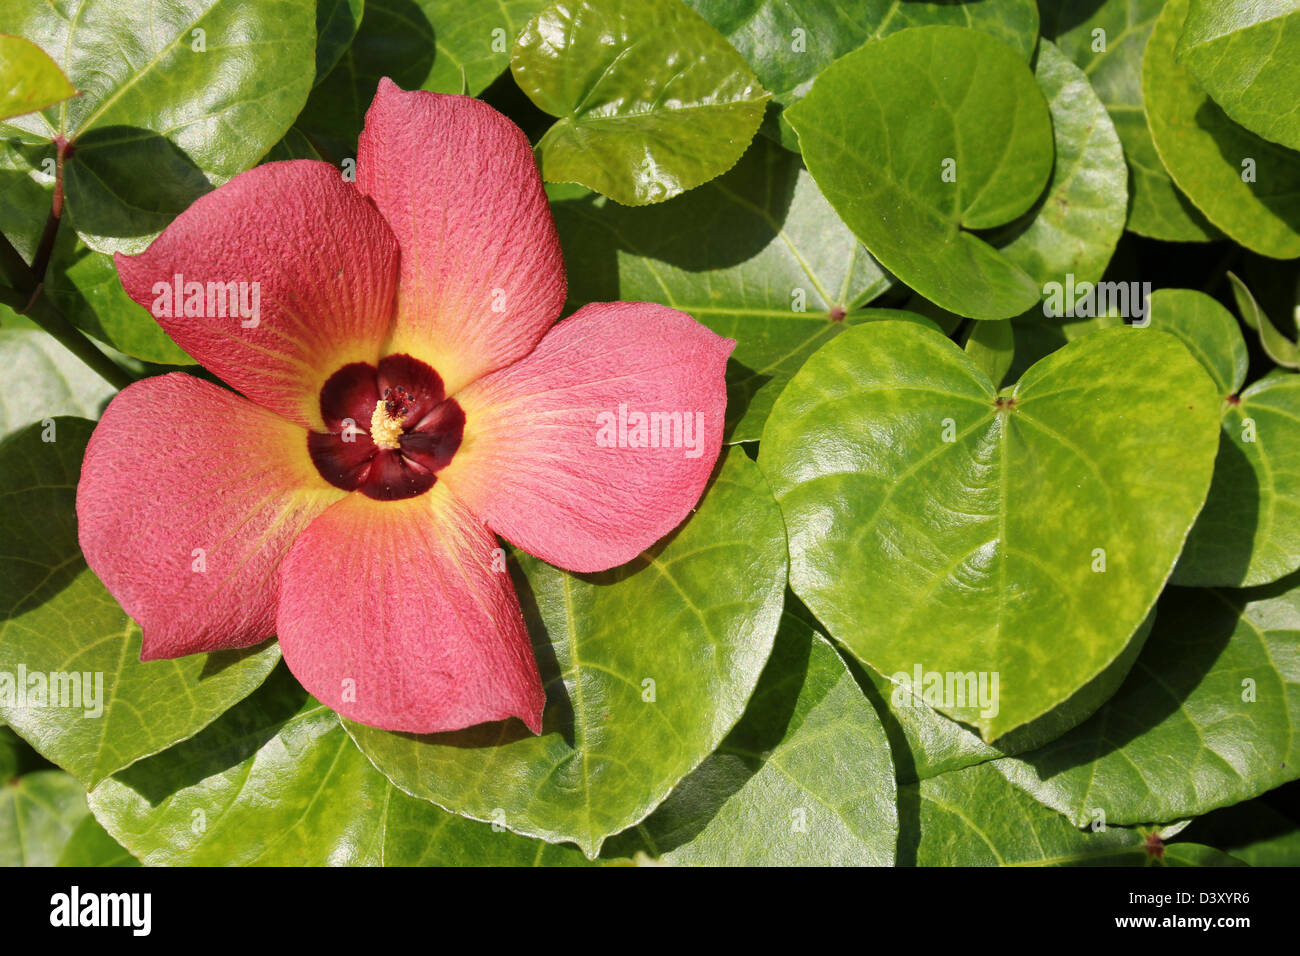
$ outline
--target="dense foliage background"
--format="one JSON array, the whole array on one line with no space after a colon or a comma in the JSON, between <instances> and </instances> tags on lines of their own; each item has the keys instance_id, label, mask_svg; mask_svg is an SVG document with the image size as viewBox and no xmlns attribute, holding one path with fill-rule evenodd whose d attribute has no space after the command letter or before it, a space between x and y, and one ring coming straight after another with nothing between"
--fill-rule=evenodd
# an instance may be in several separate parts
<instances>
[{"instance_id":1,"label":"dense foliage background","mask_svg":"<svg viewBox=\"0 0 1300 956\"><path fill-rule=\"evenodd\" d=\"M318 0L175 0L146 6L126 0L6 0L0 19L0 525L0 673L102 672L103 713L0 702L0 864L577 864L659 860L677 863L1288 865L1300 861L1300 740L1300 352L1295 344L1300 292L1300 3L1203 0L791 0ZM738 343L728 372L728 445L698 511L673 535L632 564L602 575L572 575L517 553L513 569L550 696L544 735L512 723L422 739L349 724L309 697L281 664L275 641L246 652L139 663L140 634L80 557L73 500L83 450L104 403L126 382L179 367L204 374L122 290L110 254L139 251L196 198L261 161L323 158L349 176L364 112L382 75L405 87L480 96L519 123L534 142L569 266L570 306L622 298L674 305ZM928 683L930 674L998 678L996 701L960 700Z\"/></svg>"}]
</instances>

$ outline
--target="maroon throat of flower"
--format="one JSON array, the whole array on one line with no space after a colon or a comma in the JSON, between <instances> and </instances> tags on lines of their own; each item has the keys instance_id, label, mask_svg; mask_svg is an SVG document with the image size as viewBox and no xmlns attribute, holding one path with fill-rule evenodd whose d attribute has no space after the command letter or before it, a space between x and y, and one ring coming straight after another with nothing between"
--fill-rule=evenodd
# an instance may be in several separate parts
<instances>
[{"instance_id":1,"label":"maroon throat of flower","mask_svg":"<svg viewBox=\"0 0 1300 956\"><path fill-rule=\"evenodd\" d=\"M328 483L346 490L357 490L376 500L398 500L422 494L436 483L436 473L447 465L462 442L465 415L456 400L446 397L442 379L430 366L404 353L381 358L378 367L359 361L342 367L327 379L320 392L320 409L327 431L308 433L308 450L314 464Z\"/></svg>"}]
</instances>

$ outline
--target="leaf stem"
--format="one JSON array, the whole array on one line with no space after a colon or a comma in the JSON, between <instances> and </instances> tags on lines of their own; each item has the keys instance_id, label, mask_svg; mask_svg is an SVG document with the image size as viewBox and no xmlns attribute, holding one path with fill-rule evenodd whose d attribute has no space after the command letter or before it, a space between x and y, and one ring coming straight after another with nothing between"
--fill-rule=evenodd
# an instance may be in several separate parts
<instances>
[{"instance_id":1,"label":"leaf stem","mask_svg":"<svg viewBox=\"0 0 1300 956\"><path fill-rule=\"evenodd\" d=\"M51 258L61 219L64 203L64 160L72 153L72 144L61 135L54 139L56 150L55 181L50 212L33 258L31 269L37 283L42 283Z\"/></svg>"},{"instance_id":2,"label":"leaf stem","mask_svg":"<svg viewBox=\"0 0 1300 956\"><path fill-rule=\"evenodd\" d=\"M134 377L93 344L89 338L72 324L43 293L44 285L4 234L0 232L0 274L7 286L0 286L0 301L9 306L16 312L29 318L109 383L120 390L135 382Z\"/></svg>"}]
</instances>

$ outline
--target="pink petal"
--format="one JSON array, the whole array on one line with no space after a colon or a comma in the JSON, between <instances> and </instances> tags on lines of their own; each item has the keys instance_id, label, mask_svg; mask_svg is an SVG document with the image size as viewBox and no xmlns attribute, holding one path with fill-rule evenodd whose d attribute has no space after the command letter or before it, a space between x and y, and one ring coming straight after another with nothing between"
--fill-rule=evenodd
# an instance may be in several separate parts
<instances>
[{"instance_id":1,"label":"pink petal","mask_svg":"<svg viewBox=\"0 0 1300 956\"><path fill-rule=\"evenodd\" d=\"M720 337L681 311L647 303L603 303L588 305L554 328L525 360L479 380L456 396L466 416L463 444L438 479L500 535L547 562L575 571L597 571L626 563L676 527L697 504L720 450L725 413L724 365L736 342ZM659 447L629 447L638 436L631 429L622 448L614 435L612 447L600 443L602 424L620 419L620 406L632 413L659 413L661 426L675 412L691 433L660 426Z\"/></svg>"},{"instance_id":2,"label":"pink petal","mask_svg":"<svg viewBox=\"0 0 1300 956\"><path fill-rule=\"evenodd\" d=\"M443 377L448 395L489 371L503 367L529 353L560 314L566 295L563 261L550 210L529 144L519 127L485 103L469 97L403 91L385 77L368 112L358 148L357 185L388 219L401 248L397 318L390 352L406 352L428 363Z\"/></svg>"},{"instance_id":3,"label":"pink petal","mask_svg":"<svg viewBox=\"0 0 1300 956\"><path fill-rule=\"evenodd\" d=\"M298 532L344 493L329 486L308 460L305 430L225 389L179 372L132 384L112 400L89 442L77 491L78 536L88 564L143 631L142 659L148 660L250 645L273 636L281 561Z\"/></svg>"},{"instance_id":4,"label":"pink petal","mask_svg":"<svg viewBox=\"0 0 1300 956\"><path fill-rule=\"evenodd\" d=\"M194 358L252 400L304 426L322 429L318 395L326 378L352 360L375 363L390 328L397 273L397 243L383 218L333 166L315 161L272 162L240 174L186 209L142 255L114 257L124 289ZM162 294L165 287L174 288L177 274L185 284L246 283L244 304L251 306L254 287L258 293L256 320L216 313L217 295L210 312L204 295L204 316L160 315L162 301L173 306L175 297Z\"/></svg>"},{"instance_id":5,"label":"pink petal","mask_svg":"<svg viewBox=\"0 0 1300 956\"><path fill-rule=\"evenodd\" d=\"M545 697L517 599L494 537L438 484L427 494L396 501L378 501L355 493L327 509L298 539L285 563L277 629L285 661L303 686L321 701L350 719L390 730L423 733L447 731L515 716L539 733Z\"/></svg>"}]
</instances>

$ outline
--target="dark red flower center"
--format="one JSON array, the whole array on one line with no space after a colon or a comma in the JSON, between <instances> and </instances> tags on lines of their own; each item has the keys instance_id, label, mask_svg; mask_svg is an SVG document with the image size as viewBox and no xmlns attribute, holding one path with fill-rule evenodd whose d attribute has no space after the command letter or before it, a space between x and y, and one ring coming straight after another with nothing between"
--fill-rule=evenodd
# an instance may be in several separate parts
<instances>
[{"instance_id":1,"label":"dark red flower center","mask_svg":"<svg viewBox=\"0 0 1300 956\"><path fill-rule=\"evenodd\" d=\"M465 416L457 401L446 396L441 378L430 366L406 354L386 356L376 367L362 361L343 366L326 381L320 393L320 409L327 431L308 434L308 449L313 462L327 482L346 490L358 490L376 500L394 500L417 496L434 485L437 472L449 463L462 440Z\"/></svg>"}]
</instances>

